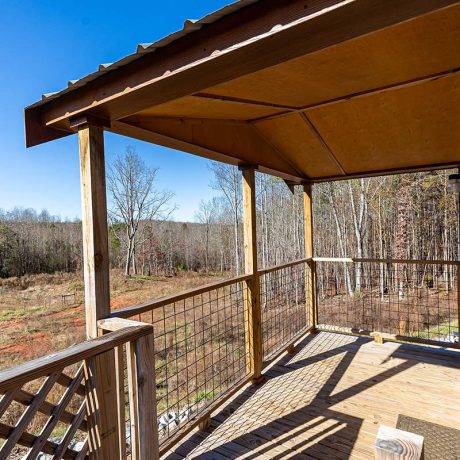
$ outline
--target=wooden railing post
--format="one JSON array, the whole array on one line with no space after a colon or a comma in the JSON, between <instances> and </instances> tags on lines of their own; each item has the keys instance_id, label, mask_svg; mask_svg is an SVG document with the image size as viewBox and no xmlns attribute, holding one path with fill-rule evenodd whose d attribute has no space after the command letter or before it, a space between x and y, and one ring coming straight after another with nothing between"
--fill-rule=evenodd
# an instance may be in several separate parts
<instances>
[{"instance_id":1,"label":"wooden railing post","mask_svg":"<svg viewBox=\"0 0 460 460\"><path fill-rule=\"evenodd\" d=\"M249 358L248 367L248 372L252 373L254 382L260 381L261 377L263 357L262 327L261 322L260 294L257 253L256 210L255 169L251 168L242 168L243 180L243 196L244 260L245 274L252 274L251 278L247 283L247 289L245 295L244 303L246 334L246 351Z\"/></svg>"},{"instance_id":2,"label":"wooden railing post","mask_svg":"<svg viewBox=\"0 0 460 460\"><path fill-rule=\"evenodd\" d=\"M457 344L460 348L460 265L458 264L456 265L457 285L457 324L458 342ZM460 190L457 193L457 233L458 245L457 250L458 252L457 257L457 261L460 261ZM460 175L460 166L457 170L457 174Z\"/></svg>"},{"instance_id":3,"label":"wooden railing post","mask_svg":"<svg viewBox=\"0 0 460 460\"><path fill-rule=\"evenodd\" d=\"M108 239L103 128L92 125L82 119L74 126L78 129L79 141L81 183L82 221L85 294L86 322L87 338L95 338L98 334L97 320L108 317L110 312ZM86 372L87 382L91 381L92 394L87 393L87 406L93 405L88 418L94 417L93 422L89 421L90 431L90 441L89 452L90 458L111 459L120 459L119 430L117 411L117 387L115 363L115 354L113 350L96 357L86 364Z\"/></svg>"},{"instance_id":4,"label":"wooden railing post","mask_svg":"<svg viewBox=\"0 0 460 460\"><path fill-rule=\"evenodd\" d=\"M307 296L307 319L310 323L312 332L316 332L318 318L316 286L316 264L313 259L314 252L313 227L312 198L312 185L309 183L305 183L303 186L304 213L305 258L311 258L312 260L308 264L310 269L306 273L305 287L306 289L306 295L310 294L309 299Z\"/></svg>"},{"instance_id":5,"label":"wooden railing post","mask_svg":"<svg viewBox=\"0 0 460 460\"><path fill-rule=\"evenodd\" d=\"M132 343L127 344L128 370L129 400L131 423L131 456L132 460L157 460L159 456L158 429L157 423L156 394L154 354L153 326L152 329L152 334L141 338Z\"/></svg>"},{"instance_id":6,"label":"wooden railing post","mask_svg":"<svg viewBox=\"0 0 460 460\"><path fill-rule=\"evenodd\" d=\"M109 318L98 321L99 328L105 331L119 331L131 327L143 326L150 329L150 333L130 342L126 343L126 362L130 419L131 460L157 460L159 456L159 441L157 420L155 360L154 353L154 330L151 324L120 318ZM123 373L119 378L123 384L123 401L124 399L124 368L120 366ZM123 424L125 419L123 412Z\"/></svg>"},{"instance_id":7,"label":"wooden railing post","mask_svg":"<svg viewBox=\"0 0 460 460\"><path fill-rule=\"evenodd\" d=\"M456 265L457 279L457 331L458 335L457 344L460 348L460 265Z\"/></svg>"}]
</instances>

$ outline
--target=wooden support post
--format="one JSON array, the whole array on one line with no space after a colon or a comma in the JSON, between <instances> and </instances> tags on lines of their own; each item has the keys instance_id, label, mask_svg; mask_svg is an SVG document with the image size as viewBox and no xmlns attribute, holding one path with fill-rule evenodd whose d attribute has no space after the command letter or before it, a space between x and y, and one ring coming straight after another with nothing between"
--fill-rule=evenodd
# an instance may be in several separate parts
<instances>
[{"instance_id":1,"label":"wooden support post","mask_svg":"<svg viewBox=\"0 0 460 460\"><path fill-rule=\"evenodd\" d=\"M456 265L457 275L457 334L458 332L457 341L457 346L459 346L460 348L460 265Z\"/></svg>"},{"instance_id":2,"label":"wooden support post","mask_svg":"<svg viewBox=\"0 0 460 460\"><path fill-rule=\"evenodd\" d=\"M88 338L95 338L98 334L97 320L107 318L110 314L109 268L107 217L104 147L103 128L83 124L79 130L80 165L81 175L82 227L83 237L83 248L86 316L86 330Z\"/></svg>"},{"instance_id":3,"label":"wooden support post","mask_svg":"<svg viewBox=\"0 0 460 460\"><path fill-rule=\"evenodd\" d=\"M85 288L86 330L88 338L95 338L98 334L97 320L109 316L110 312L108 240L103 128L83 123L78 126L80 161L84 274ZM91 379L92 396L87 394L87 406L92 400L97 409L90 415L96 418L93 423L89 422L91 432L89 438L94 444L90 446L90 458L120 458L119 427L117 412L117 385L115 363L115 354L113 350L93 358L87 365L87 379Z\"/></svg>"},{"instance_id":4,"label":"wooden support post","mask_svg":"<svg viewBox=\"0 0 460 460\"><path fill-rule=\"evenodd\" d=\"M156 399L153 328L152 329L152 334L141 338L132 343L127 344L129 398L131 430L131 456L132 460L155 460L159 459L159 452Z\"/></svg>"},{"instance_id":5,"label":"wooden support post","mask_svg":"<svg viewBox=\"0 0 460 460\"><path fill-rule=\"evenodd\" d=\"M244 218L243 222L244 232L244 265L246 274L253 274L247 285L248 289L245 295L244 304L246 332L246 350L248 358L248 372L253 374L253 382L259 382L261 379L263 355L262 330L261 322L260 295L258 270L257 249L256 212L255 168L242 168L243 178L243 204Z\"/></svg>"},{"instance_id":6,"label":"wooden support post","mask_svg":"<svg viewBox=\"0 0 460 460\"><path fill-rule=\"evenodd\" d=\"M460 265L456 265L457 277L457 332L458 336L457 337L457 344L460 348ZM457 211L457 237L458 241L457 252L458 250L457 260L460 261L460 191L458 192ZM460 166L457 170L457 174L460 175Z\"/></svg>"},{"instance_id":7,"label":"wooden support post","mask_svg":"<svg viewBox=\"0 0 460 460\"><path fill-rule=\"evenodd\" d=\"M209 416L200 421L198 425L199 430L204 431L205 431L209 428L211 420L211 417Z\"/></svg>"},{"instance_id":8,"label":"wooden support post","mask_svg":"<svg viewBox=\"0 0 460 460\"><path fill-rule=\"evenodd\" d=\"M313 227L312 198L312 185L309 183L303 185L304 211L305 258L313 258L314 254ZM307 320L311 326L311 332L315 332L317 329L317 323L318 319L317 310L316 276L316 263L312 260L308 263L309 269L306 273L306 294L310 294L309 298L307 298Z\"/></svg>"}]
</instances>

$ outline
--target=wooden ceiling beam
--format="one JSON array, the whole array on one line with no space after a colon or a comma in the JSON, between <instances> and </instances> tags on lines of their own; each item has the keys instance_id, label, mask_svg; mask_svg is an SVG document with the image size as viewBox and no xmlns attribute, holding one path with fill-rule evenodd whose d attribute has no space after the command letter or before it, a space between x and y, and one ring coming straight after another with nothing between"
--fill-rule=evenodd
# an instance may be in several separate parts
<instances>
[{"instance_id":1,"label":"wooden ceiling beam","mask_svg":"<svg viewBox=\"0 0 460 460\"><path fill-rule=\"evenodd\" d=\"M249 99L233 97L220 95L216 94L206 93L196 93L192 96L205 99L217 100L221 101L245 104L253 106L274 108L282 110L288 112L298 111L300 109L297 107L289 106L271 103L271 102L258 101Z\"/></svg>"},{"instance_id":2,"label":"wooden ceiling beam","mask_svg":"<svg viewBox=\"0 0 460 460\"><path fill-rule=\"evenodd\" d=\"M31 146L63 136L67 128L69 134L73 131L63 122L82 113L88 113L112 121L121 119L150 107L205 90L210 87L331 46L458 3L459 0L332 0L325 7L323 2L306 2L302 0L266 0L248 6L154 52L145 54L130 63L115 70L109 71L83 86L44 103L26 109L26 144Z\"/></svg>"}]
</instances>

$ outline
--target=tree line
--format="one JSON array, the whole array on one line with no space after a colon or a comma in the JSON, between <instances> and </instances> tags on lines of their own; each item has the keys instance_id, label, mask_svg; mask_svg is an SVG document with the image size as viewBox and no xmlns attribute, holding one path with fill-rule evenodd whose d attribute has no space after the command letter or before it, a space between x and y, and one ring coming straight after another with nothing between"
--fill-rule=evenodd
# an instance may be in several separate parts
<instances>
[{"instance_id":1,"label":"tree line","mask_svg":"<svg viewBox=\"0 0 460 460\"><path fill-rule=\"evenodd\" d=\"M243 265L242 240L242 173L234 166L218 163L211 163L213 199L200 202L193 222L176 222L170 219L175 208L173 192L157 188L158 169L148 168L133 149L129 148L108 167L108 182L110 257L112 267L124 269L126 274L161 275L171 276L181 271L198 271L241 274ZM459 255L458 194L448 189L448 176L452 171L427 172L317 184L313 187L315 250L316 256L341 257L457 260ZM29 209L14 209L10 211L0 211L0 276L4 277L47 272L80 270L82 262L81 222L61 220L45 211L38 213ZM259 263L262 268L302 258L304 253L303 205L302 187L288 188L282 180L273 176L256 173L256 187ZM363 280L363 267L359 263L344 274L349 291L360 291Z\"/></svg>"}]
</instances>

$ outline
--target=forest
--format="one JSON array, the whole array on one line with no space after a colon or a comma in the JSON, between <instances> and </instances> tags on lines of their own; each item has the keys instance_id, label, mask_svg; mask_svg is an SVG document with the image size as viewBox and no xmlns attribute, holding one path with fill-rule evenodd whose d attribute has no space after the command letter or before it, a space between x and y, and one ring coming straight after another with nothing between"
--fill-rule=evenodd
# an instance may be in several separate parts
<instances>
[{"instance_id":1,"label":"forest","mask_svg":"<svg viewBox=\"0 0 460 460\"><path fill-rule=\"evenodd\" d=\"M240 274L242 270L242 203L241 172L233 166L212 162L211 201L201 201L193 222L177 222L170 219L175 207L173 193L156 189L157 170L149 170L135 152L129 151L108 170L109 231L111 266L125 269L126 275L160 275L173 276L180 271L211 272ZM453 171L438 171L315 184L313 188L315 243L315 256L338 257L457 260L459 252L458 217L458 194L449 190L448 177ZM0 277L20 277L27 274L80 271L82 262L81 221L64 221L44 210L39 213L31 209L16 209L6 211L0 209ZM302 258L304 242L302 186L295 186L292 191L281 179L257 172L257 203L259 262L262 268ZM134 191L119 182L124 167L130 169L141 178L133 188L143 182L144 188ZM351 290L360 290L361 276L359 267L348 282ZM123 209L131 209L131 214L127 216Z\"/></svg>"}]
</instances>

